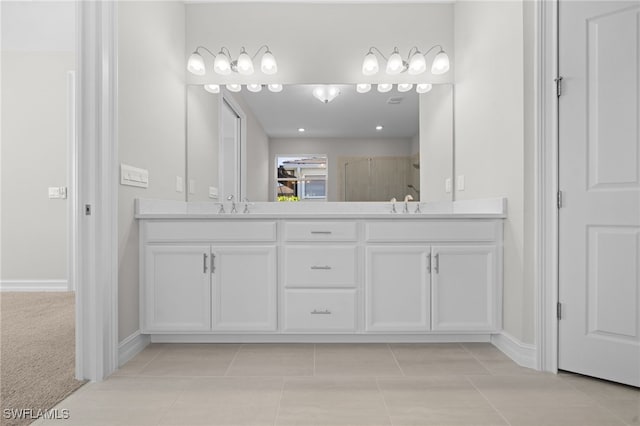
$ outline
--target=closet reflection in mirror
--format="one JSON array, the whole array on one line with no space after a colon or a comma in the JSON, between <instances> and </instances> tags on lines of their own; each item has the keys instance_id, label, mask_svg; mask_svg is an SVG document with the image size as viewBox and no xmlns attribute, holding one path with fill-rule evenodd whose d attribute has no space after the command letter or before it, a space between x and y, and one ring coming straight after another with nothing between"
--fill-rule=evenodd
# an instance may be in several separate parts
<instances>
[{"instance_id":1,"label":"closet reflection in mirror","mask_svg":"<svg viewBox=\"0 0 640 426\"><path fill-rule=\"evenodd\" d=\"M317 85L286 85L281 93L273 93L264 88L259 92L242 91L234 94L224 90L217 94L209 93L202 86L190 85L187 92L187 162L188 201L219 201L232 194L237 200L246 197L252 201L297 200L303 202L334 201L387 201L392 198L402 199L409 194L414 200L433 201L452 200L446 184L453 171L452 85L434 85L430 93L418 94L414 90L399 92L396 85L390 92L379 93L374 86L369 93L357 93L354 85L333 85L341 92L331 101L323 102L312 94ZM239 118L235 124L222 115L228 108ZM323 166L299 163L323 159Z\"/></svg>"}]
</instances>

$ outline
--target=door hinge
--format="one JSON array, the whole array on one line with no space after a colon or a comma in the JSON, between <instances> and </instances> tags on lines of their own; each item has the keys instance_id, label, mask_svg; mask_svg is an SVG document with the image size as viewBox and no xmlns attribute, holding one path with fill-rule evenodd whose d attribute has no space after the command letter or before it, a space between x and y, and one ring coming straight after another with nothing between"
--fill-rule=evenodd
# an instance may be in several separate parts
<instances>
[{"instance_id":1,"label":"door hinge","mask_svg":"<svg viewBox=\"0 0 640 426\"><path fill-rule=\"evenodd\" d=\"M557 193L557 208L559 209L563 207L563 195L562 191L558 190Z\"/></svg>"},{"instance_id":2,"label":"door hinge","mask_svg":"<svg viewBox=\"0 0 640 426\"><path fill-rule=\"evenodd\" d=\"M554 79L556 86L557 97L559 97L562 95L563 91L563 84L562 86L563 77L560 76Z\"/></svg>"},{"instance_id":3,"label":"door hinge","mask_svg":"<svg viewBox=\"0 0 640 426\"><path fill-rule=\"evenodd\" d=\"M557 302L557 319L560 320L562 319L562 304L559 302Z\"/></svg>"}]
</instances>

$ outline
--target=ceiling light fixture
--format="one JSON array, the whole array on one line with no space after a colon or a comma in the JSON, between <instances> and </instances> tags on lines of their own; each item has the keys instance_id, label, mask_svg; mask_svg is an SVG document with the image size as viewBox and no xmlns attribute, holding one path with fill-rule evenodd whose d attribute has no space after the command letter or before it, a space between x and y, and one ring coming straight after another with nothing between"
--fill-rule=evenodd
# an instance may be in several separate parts
<instances>
[{"instance_id":1,"label":"ceiling light fixture","mask_svg":"<svg viewBox=\"0 0 640 426\"><path fill-rule=\"evenodd\" d=\"M411 75L418 75L424 73L427 68L426 56L433 50L437 48L439 49L431 64L431 74L438 75L446 73L450 67L449 57L443 49L441 45L435 45L426 51L424 54L415 46L410 49L405 61L400 54L399 50L396 46L388 59L377 47L371 47L365 56L362 67L362 71L363 75L368 76L375 75L379 70L378 58L375 53L376 51L387 63L385 69L387 74L392 75L397 75L401 73L406 72Z\"/></svg>"},{"instance_id":2,"label":"ceiling light fixture","mask_svg":"<svg viewBox=\"0 0 640 426\"><path fill-rule=\"evenodd\" d=\"M268 90L274 93L277 93L282 91L283 89L283 85L281 84L268 84Z\"/></svg>"},{"instance_id":3,"label":"ceiling light fixture","mask_svg":"<svg viewBox=\"0 0 640 426\"><path fill-rule=\"evenodd\" d=\"M371 84L365 83L358 83L356 86L356 91L359 93L366 93L370 91L371 89Z\"/></svg>"},{"instance_id":4,"label":"ceiling light fixture","mask_svg":"<svg viewBox=\"0 0 640 426\"><path fill-rule=\"evenodd\" d=\"M255 93L259 92L262 90L262 86L261 84L257 84L253 83L251 84L247 84L246 87L248 91Z\"/></svg>"},{"instance_id":5,"label":"ceiling light fixture","mask_svg":"<svg viewBox=\"0 0 640 426\"><path fill-rule=\"evenodd\" d=\"M432 84L427 83L423 83L421 84L417 84L416 87L416 92L421 94L429 92L431 89L432 91Z\"/></svg>"},{"instance_id":6,"label":"ceiling light fixture","mask_svg":"<svg viewBox=\"0 0 640 426\"><path fill-rule=\"evenodd\" d=\"M204 87L205 90L210 93L216 94L220 92L220 86L217 84L205 84Z\"/></svg>"},{"instance_id":7,"label":"ceiling light fixture","mask_svg":"<svg viewBox=\"0 0 640 426\"><path fill-rule=\"evenodd\" d=\"M397 88L399 92L406 92L412 89L413 85L414 84L408 83L401 83L397 85Z\"/></svg>"},{"instance_id":8,"label":"ceiling light fixture","mask_svg":"<svg viewBox=\"0 0 640 426\"><path fill-rule=\"evenodd\" d=\"M229 91L234 92L240 92L241 90L241 85L239 84L227 84L226 87Z\"/></svg>"},{"instance_id":9,"label":"ceiling light fixture","mask_svg":"<svg viewBox=\"0 0 640 426\"><path fill-rule=\"evenodd\" d=\"M253 61L261 51L265 51L262 56L260 69L264 74L271 75L277 73L278 67L274 56L267 45L262 45L253 56L249 55L243 46L237 60L233 58L228 48L222 47L216 55L210 50L202 46L198 46L188 59L187 69L193 74L201 76L206 74L206 68L204 60L199 51L205 51L214 57L213 70L220 75L228 75L233 72L243 75L252 75L254 71Z\"/></svg>"},{"instance_id":10,"label":"ceiling light fixture","mask_svg":"<svg viewBox=\"0 0 640 426\"><path fill-rule=\"evenodd\" d=\"M335 99L339 94L340 96L340 91L337 87L329 85L319 85L314 88L312 93L315 98L326 104L330 102Z\"/></svg>"},{"instance_id":11,"label":"ceiling light fixture","mask_svg":"<svg viewBox=\"0 0 640 426\"><path fill-rule=\"evenodd\" d=\"M392 89L393 85L389 83L381 83L377 85L377 88L378 92L383 93L389 92Z\"/></svg>"}]
</instances>

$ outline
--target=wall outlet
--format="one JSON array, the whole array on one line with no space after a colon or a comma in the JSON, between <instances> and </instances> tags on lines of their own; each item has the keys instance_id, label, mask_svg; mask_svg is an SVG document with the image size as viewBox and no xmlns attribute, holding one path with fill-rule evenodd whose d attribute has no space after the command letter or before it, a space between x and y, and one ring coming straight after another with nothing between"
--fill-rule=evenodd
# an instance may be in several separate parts
<instances>
[{"instance_id":1,"label":"wall outlet","mask_svg":"<svg viewBox=\"0 0 640 426\"><path fill-rule=\"evenodd\" d=\"M184 190L183 178L180 176L176 176L176 192L182 193Z\"/></svg>"},{"instance_id":2,"label":"wall outlet","mask_svg":"<svg viewBox=\"0 0 640 426\"><path fill-rule=\"evenodd\" d=\"M195 194L196 192L196 183L195 179L189 179L189 186L188 188L189 194Z\"/></svg>"},{"instance_id":3,"label":"wall outlet","mask_svg":"<svg viewBox=\"0 0 640 426\"><path fill-rule=\"evenodd\" d=\"M126 164L120 164L121 183L123 185L134 186L138 187L147 188L149 185L149 174L148 170L134 167Z\"/></svg>"},{"instance_id":4,"label":"wall outlet","mask_svg":"<svg viewBox=\"0 0 640 426\"><path fill-rule=\"evenodd\" d=\"M452 191L452 179L450 178L446 178L445 181L445 192L447 193L451 193Z\"/></svg>"},{"instance_id":5,"label":"wall outlet","mask_svg":"<svg viewBox=\"0 0 640 426\"><path fill-rule=\"evenodd\" d=\"M67 187L49 187L48 190L48 198L51 199L66 199L67 197Z\"/></svg>"},{"instance_id":6,"label":"wall outlet","mask_svg":"<svg viewBox=\"0 0 640 426\"><path fill-rule=\"evenodd\" d=\"M463 175L459 175L456 180L456 190L460 191L464 191L465 189L465 176Z\"/></svg>"}]
</instances>

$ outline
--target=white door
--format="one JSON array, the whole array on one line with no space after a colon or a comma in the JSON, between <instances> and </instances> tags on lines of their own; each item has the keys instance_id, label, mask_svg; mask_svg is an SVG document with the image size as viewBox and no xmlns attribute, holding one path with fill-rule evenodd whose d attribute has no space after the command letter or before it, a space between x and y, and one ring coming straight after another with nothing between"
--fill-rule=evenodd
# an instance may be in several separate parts
<instances>
[{"instance_id":1,"label":"white door","mask_svg":"<svg viewBox=\"0 0 640 426\"><path fill-rule=\"evenodd\" d=\"M376 246L366 248L366 327L368 331L428 331L430 326L430 248L426 246Z\"/></svg>"},{"instance_id":2,"label":"white door","mask_svg":"<svg viewBox=\"0 0 640 426\"><path fill-rule=\"evenodd\" d=\"M211 285L209 269L209 246L158 246L150 245L145 248L145 276L144 289L145 295L143 331L203 331L210 330L211 324L211 314L210 299Z\"/></svg>"},{"instance_id":3,"label":"white door","mask_svg":"<svg viewBox=\"0 0 640 426\"><path fill-rule=\"evenodd\" d=\"M212 265L213 291L212 298L213 330L258 331L275 331L277 321L276 308L277 292L276 269L276 246L243 246L241 247L212 247L213 261Z\"/></svg>"},{"instance_id":4,"label":"white door","mask_svg":"<svg viewBox=\"0 0 640 426\"><path fill-rule=\"evenodd\" d=\"M439 246L432 249L432 327L433 331L491 331L496 329L497 323L495 316L497 310L494 306L495 297L494 292L496 279L495 262L496 250L495 246Z\"/></svg>"},{"instance_id":5,"label":"white door","mask_svg":"<svg viewBox=\"0 0 640 426\"><path fill-rule=\"evenodd\" d=\"M559 323L559 368L640 387L640 136L639 132L640 104L640 6L638 2L591 1L581 2L560 0L559 19L560 52L559 57L560 74L563 78L563 92L559 102L559 169L560 189L563 194L563 205L559 212L560 239L559 266L559 299L562 305L562 317Z\"/></svg>"},{"instance_id":6,"label":"white door","mask_svg":"<svg viewBox=\"0 0 640 426\"><path fill-rule=\"evenodd\" d=\"M221 132L219 174L220 172L219 184L220 186L219 191L221 200L226 199L229 195L233 195L236 201L240 199L240 189L241 145L241 139L240 135L241 127L241 120L239 116L226 100L223 99L221 115L222 116L221 123L222 127Z\"/></svg>"}]
</instances>

